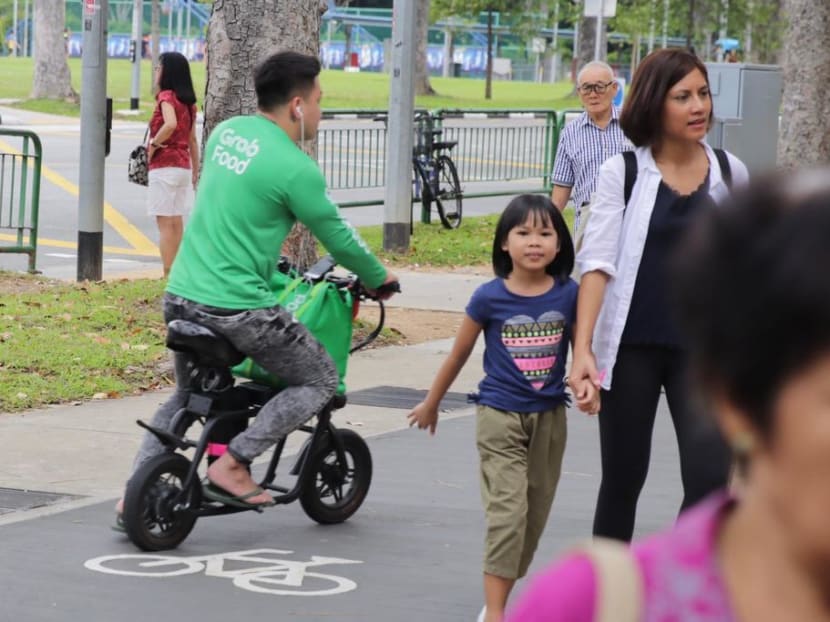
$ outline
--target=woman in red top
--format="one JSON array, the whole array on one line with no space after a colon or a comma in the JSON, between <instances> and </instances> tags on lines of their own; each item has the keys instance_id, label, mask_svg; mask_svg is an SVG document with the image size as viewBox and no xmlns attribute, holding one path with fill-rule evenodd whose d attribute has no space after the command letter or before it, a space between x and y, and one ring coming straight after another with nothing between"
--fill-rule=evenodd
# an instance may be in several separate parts
<instances>
[{"instance_id":1,"label":"woman in red top","mask_svg":"<svg viewBox=\"0 0 830 622\"><path fill-rule=\"evenodd\" d=\"M196 111L196 100L188 60L179 52L166 52L160 55L155 77L158 104L150 121L150 142L148 148L149 167L148 213L156 218L160 234L159 244L165 277L169 272L181 241L183 230L183 218L190 209L200 169L198 144L195 131Z\"/></svg>"}]
</instances>

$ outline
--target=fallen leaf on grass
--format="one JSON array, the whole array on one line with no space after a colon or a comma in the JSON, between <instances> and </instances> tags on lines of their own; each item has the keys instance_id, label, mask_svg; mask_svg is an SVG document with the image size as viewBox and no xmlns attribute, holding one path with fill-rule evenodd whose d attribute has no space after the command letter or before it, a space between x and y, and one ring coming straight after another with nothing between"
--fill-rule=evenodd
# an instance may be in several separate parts
<instances>
[{"instance_id":1,"label":"fallen leaf on grass","mask_svg":"<svg viewBox=\"0 0 830 622\"><path fill-rule=\"evenodd\" d=\"M110 340L94 333L85 333L84 335L99 344L103 345L111 343Z\"/></svg>"},{"instance_id":2,"label":"fallen leaf on grass","mask_svg":"<svg viewBox=\"0 0 830 622\"><path fill-rule=\"evenodd\" d=\"M95 393L92 397L93 400L99 400L108 399L109 395L105 392L97 392L99 393Z\"/></svg>"}]
</instances>

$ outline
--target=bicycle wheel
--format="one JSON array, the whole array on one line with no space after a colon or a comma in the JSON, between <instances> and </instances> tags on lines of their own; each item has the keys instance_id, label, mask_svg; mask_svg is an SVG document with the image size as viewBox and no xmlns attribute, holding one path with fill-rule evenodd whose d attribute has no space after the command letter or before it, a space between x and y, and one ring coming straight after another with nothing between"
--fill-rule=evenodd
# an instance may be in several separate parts
<instances>
[{"instance_id":1,"label":"bicycle wheel","mask_svg":"<svg viewBox=\"0 0 830 622\"><path fill-rule=\"evenodd\" d=\"M291 568L283 570L244 573L233 578L233 584L237 587L254 592L277 595L296 596L324 596L345 593L353 590L358 586L355 582L344 577L312 572L302 572L300 585L296 585L286 580Z\"/></svg>"},{"instance_id":2,"label":"bicycle wheel","mask_svg":"<svg viewBox=\"0 0 830 622\"><path fill-rule=\"evenodd\" d=\"M434 199L440 220L445 228L451 229L458 228L462 219L462 193L456 167L451 158L445 154L437 157L436 170L437 191Z\"/></svg>"},{"instance_id":3,"label":"bicycle wheel","mask_svg":"<svg viewBox=\"0 0 830 622\"><path fill-rule=\"evenodd\" d=\"M183 484L191 463L181 454L165 453L154 457L143 464L133 475L127 485L124 504L124 521L127 535L134 544L143 550L156 551L174 548L185 539L194 526L197 517L187 510L201 504L201 491L198 482L188 490L184 490Z\"/></svg>"},{"instance_id":4,"label":"bicycle wheel","mask_svg":"<svg viewBox=\"0 0 830 622\"><path fill-rule=\"evenodd\" d=\"M301 493L299 499L303 509L309 517L321 524L333 524L343 522L356 512L364 500L370 487L372 472L372 463L370 451L364 440L356 433L350 430L337 430L336 433L343 446L346 464L339 464L337 453L333 443L329 443L311 456L307 468L311 469L307 483Z\"/></svg>"}]
</instances>

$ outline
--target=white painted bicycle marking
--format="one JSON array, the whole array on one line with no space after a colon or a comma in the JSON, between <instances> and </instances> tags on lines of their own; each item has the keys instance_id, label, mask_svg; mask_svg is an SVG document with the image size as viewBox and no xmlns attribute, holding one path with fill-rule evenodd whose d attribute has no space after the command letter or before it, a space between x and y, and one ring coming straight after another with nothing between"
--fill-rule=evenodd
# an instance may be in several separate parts
<instances>
[{"instance_id":1,"label":"white painted bicycle marking","mask_svg":"<svg viewBox=\"0 0 830 622\"><path fill-rule=\"evenodd\" d=\"M124 554L103 556L87 560L84 565L87 569L107 574L127 576L157 578L187 575L204 571L205 576L231 579L236 587L254 592L279 595L304 596L319 596L339 594L354 590L358 586L355 582L345 577L308 571L308 569L331 564L362 564L362 561L312 555L309 561L301 561L286 559L294 551L273 549L256 549L203 556L181 557L152 554Z\"/></svg>"}]
</instances>

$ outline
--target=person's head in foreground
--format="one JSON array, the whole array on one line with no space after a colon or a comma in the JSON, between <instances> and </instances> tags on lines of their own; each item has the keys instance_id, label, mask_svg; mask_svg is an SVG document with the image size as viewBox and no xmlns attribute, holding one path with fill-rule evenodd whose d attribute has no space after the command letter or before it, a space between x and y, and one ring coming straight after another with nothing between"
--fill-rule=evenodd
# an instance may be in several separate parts
<instances>
[{"instance_id":1,"label":"person's head in foreground","mask_svg":"<svg viewBox=\"0 0 830 622\"><path fill-rule=\"evenodd\" d=\"M777 540L786 541L786 554L822 572L830 590L830 279L825 272L830 266L830 169L781 174L754 185L733 207L714 211L692 232L675 260L677 309L691 345L695 375L727 440L748 467L736 519L769 531L764 549Z\"/></svg>"},{"instance_id":2,"label":"person's head in foreground","mask_svg":"<svg viewBox=\"0 0 830 622\"><path fill-rule=\"evenodd\" d=\"M693 373L706 403L745 469L736 498L718 494L693 507L666 531L633 544L632 557L641 589L628 590L625 599L640 599L638 620L665 622L676 619L757 622L784 620L830 620L830 276L830 168L769 176L724 207L706 212L684 241L673 261L673 301L690 346ZM595 563L578 551L536 578L508 618L509 622L549 621L592 622L611 586L599 587Z\"/></svg>"}]
</instances>

